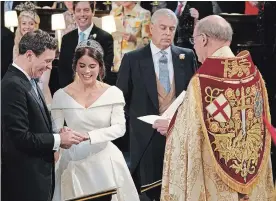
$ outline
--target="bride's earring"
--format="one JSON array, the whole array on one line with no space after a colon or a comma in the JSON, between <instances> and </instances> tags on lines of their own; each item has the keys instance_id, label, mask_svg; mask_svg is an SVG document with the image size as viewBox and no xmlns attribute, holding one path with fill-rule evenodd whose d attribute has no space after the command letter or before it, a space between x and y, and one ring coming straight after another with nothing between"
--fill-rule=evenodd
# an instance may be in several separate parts
<instances>
[{"instance_id":1,"label":"bride's earring","mask_svg":"<svg viewBox=\"0 0 276 201\"><path fill-rule=\"evenodd\" d=\"M80 82L79 81L79 77L76 71L75 73L74 77L74 81Z\"/></svg>"}]
</instances>

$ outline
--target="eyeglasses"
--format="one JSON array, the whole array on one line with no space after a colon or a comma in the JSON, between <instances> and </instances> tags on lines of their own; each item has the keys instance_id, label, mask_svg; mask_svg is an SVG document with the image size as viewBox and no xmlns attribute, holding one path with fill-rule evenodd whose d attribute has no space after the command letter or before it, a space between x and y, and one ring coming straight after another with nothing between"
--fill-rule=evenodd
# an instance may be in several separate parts
<instances>
[{"instance_id":1,"label":"eyeglasses","mask_svg":"<svg viewBox=\"0 0 276 201\"><path fill-rule=\"evenodd\" d=\"M193 46L195 44L194 41L195 38L199 36L203 36L203 34L207 36L208 38L209 36L207 34L203 33L196 35L190 38L189 37L189 41Z\"/></svg>"}]
</instances>

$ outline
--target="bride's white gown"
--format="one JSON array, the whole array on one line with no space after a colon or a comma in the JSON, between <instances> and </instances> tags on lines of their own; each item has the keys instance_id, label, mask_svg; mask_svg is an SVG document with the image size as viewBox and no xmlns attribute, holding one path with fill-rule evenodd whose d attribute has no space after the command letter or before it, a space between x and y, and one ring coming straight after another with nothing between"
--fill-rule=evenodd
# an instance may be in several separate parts
<instances>
[{"instance_id":1,"label":"bride's white gown","mask_svg":"<svg viewBox=\"0 0 276 201\"><path fill-rule=\"evenodd\" d=\"M68 94L62 89L58 90L54 95L52 105L52 115L56 129L62 128L65 120L68 127L80 132L88 132L92 141L84 141L78 145L73 145L69 150L61 149L60 158L56 165L56 186L53 201L59 201L90 194L113 188L118 188L117 195L112 196L112 201L138 201L139 197L124 158L121 152L111 141L124 135L125 131L124 103L124 98L122 93L116 86L111 86L89 107L85 108L77 102Z\"/></svg>"}]
</instances>

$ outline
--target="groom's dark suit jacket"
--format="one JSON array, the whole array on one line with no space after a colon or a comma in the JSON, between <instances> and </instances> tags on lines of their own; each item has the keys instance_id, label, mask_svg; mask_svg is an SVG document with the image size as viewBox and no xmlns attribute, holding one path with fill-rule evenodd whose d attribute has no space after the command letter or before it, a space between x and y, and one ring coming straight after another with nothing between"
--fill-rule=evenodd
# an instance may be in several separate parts
<instances>
[{"instance_id":1,"label":"groom's dark suit jacket","mask_svg":"<svg viewBox=\"0 0 276 201\"><path fill-rule=\"evenodd\" d=\"M38 86L40 100L25 74L10 64L7 72L1 82L1 102L2 152L2 200L9 201L50 201L54 190L54 153L53 149L54 145L54 137L52 131L51 119L42 94Z\"/></svg>"}]
</instances>

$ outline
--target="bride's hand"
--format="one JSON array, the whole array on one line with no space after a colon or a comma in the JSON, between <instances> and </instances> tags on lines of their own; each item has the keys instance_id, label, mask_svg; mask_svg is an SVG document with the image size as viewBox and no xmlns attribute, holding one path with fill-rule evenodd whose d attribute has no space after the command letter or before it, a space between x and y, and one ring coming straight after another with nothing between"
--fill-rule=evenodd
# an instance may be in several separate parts
<instances>
[{"instance_id":1,"label":"bride's hand","mask_svg":"<svg viewBox=\"0 0 276 201\"><path fill-rule=\"evenodd\" d=\"M85 141L90 139L89 134L87 133L82 133L75 131L72 132L77 136L82 138L82 141Z\"/></svg>"}]
</instances>

